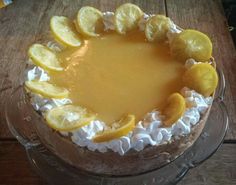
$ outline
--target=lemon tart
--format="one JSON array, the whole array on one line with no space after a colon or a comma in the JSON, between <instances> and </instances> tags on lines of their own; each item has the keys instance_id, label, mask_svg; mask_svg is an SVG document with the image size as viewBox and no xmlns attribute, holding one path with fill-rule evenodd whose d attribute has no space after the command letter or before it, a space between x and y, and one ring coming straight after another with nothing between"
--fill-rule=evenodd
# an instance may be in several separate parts
<instances>
[{"instance_id":1,"label":"lemon tart","mask_svg":"<svg viewBox=\"0 0 236 185\"><path fill-rule=\"evenodd\" d=\"M73 19L62 16L52 16L50 23L50 30L55 42L49 41L45 44L41 43L33 44L28 51L30 67L27 71L27 79L25 83L25 88L30 98L31 105L40 113L50 134L54 134L76 147L77 156L73 156L62 149L58 153L66 158L72 158L72 165L97 173L125 175L131 173L139 173L159 167L167 161L173 160L191 146L201 133L210 110L214 92L218 83L218 78L215 68L215 64L212 58L212 44L208 36L198 31L188 29L184 30L175 25L171 19L162 15L146 15L137 5L126 3L117 8L114 12L102 12L95 8L87 6L81 8Z\"/></svg>"}]
</instances>

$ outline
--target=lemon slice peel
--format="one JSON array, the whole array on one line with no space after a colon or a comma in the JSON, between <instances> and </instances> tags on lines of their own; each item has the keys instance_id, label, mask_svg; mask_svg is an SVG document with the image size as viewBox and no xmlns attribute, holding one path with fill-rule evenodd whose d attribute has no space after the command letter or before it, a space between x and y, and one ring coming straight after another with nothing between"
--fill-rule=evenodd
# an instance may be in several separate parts
<instances>
[{"instance_id":1,"label":"lemon slice peel","mask_svg":"<svg viewBox=\"0 0 236 185\"><path fill-rule=\"evenodd\" d=\"M152 42L155 41L162 41L166 40L167 36L166 35L167 33L170 29L172 24L171 20L167 17L163 15L157 15L150 17L147 22L145 28L145 35L148 41Z\"/></svg>"},{"instance_id":2,"label":"lemon slice peel","mask_svg":"<svg viewBox=\"0 0 236 185\"><path fill-rule=\"evenodd\" d=\"M129 3L125 3L116 9L114 16L114 22L116 31L121 34L125 34L128 31L130 31L138 27L138 22L142 17L144 14L142 10L137 6L133 4Z\"/></svg>"},{"instance_id":3,"label":"lemon slice peel","mask_svg":"<svg viewBox=\"0 0 236 185\"><path fill-rule=\"evenodd\" d=\"M61 131L72 131L78 129L91 123L91 121L95 120L96 116L95 114L91 113L89 113L86 109L79 106L69 105L66 105L58 107L52 109L47 112L45 118L47 123L49 127L53 128L54 130Z\"/></svg>"},{"instance_id":4,"label":"lemon slice peel","mask_svg":"<svg viewBox=\"0 0 236 185\"><path fill-rule=\"evenodd\" d=\"M116 139L126 135L131 131L134 129L135 125L135 116L133 115L128 115L119 121L120 127L114 130L109 130L99 133L93 138L93 142L98 143L110 141L114 139Z\"/></svg>"},{"instance_id":5,"label":"lemon slice peel","mask_svg":"<svg viewBox=\"0 0 236 185\"><path fill-rule=\"evenodd\" d=\"M76 19L74 22L76 26L77 31L84 35L85 36L92 37L96 37L100 36L100 34L96 32L101 32L102 29L103 31L103 24L102 19L103 21L103 16L102 12L97 9L93 7L87 6L85 6L78 11Z\"/></svg>"},{"instance_id":6,"label":"lemon slice peel","mask_svg":"<svg viewBox=\"0 0 236 185\"><path fill-rule=\"evenodd\" d=\"M194 65L185 72L183 76L183 81L185 85L186 86L190 88L207 97L213 94L218 84L218 76L216 70L213 66L208 63L200 63Z\"/></svg>"},{"instance_id":7,"label":"lemon slice peel","mask_svg":"<svg viewBox=\"0 0 236 185\"><path fill-rule=\"evenodd\" d=\"M26 81L25 84L26 88L32 92L38 94L39 94L46 98L55 98L60 99L67 98L69 94L69 92L68 90L64 88L58 87L45 81Z\"/></svg>"},{"instance_id":8,"label":"lemon slice peel","mask_svg":"<svg viewBox=\"0 0 236 185\"><path fill-rule=\"evenodd\" d=\"M82 43L82 42L76 29L73 23L69 18L62 16L53 16L50 21L50 28L51 32L54 37L55 40L61 44L66 47L77 47L81 45Z\"/></svg>"},{"instance_id":9,"label":"lemon slice peel","mask_svg":"<svg viewBox=\"0 0 236 185\"><path fill-rule=\"evenodd\" d=\"M174 93L170 95L167 100L167 104L164 109L163 111L163 115L165 116L164 122L163 122L165 126L169 127L175 123L175 122L179 120L184 113L186 108L186 105L184 97L180 94L178 93Z\"/></svg>"},{"instance_id":10,"label":"lemon slice peel","mask_svg":"<svg viewBox=\"0 0 236 185\"><path fill-rule=\"evenodd\" d=\"M63 69L57 56L56 53L55 53L48 48L40 44L34 44L29 48L28 53L29 57L31 58L33 63L38 66L48 71L62 71Z\"/></svg>"},{"instance_id":11,"label":"lemon slice peel","mask_svg":"<svg viewBox=\"0 0 236 185\"><path fill-rule=\"evenodd\" d=\"M205 62L209 61L212 55L212 43L208 36L201 32L196 30L195 30L188 29L181 32L174 37L170 44L171 49L172 53L175 57L183 62L185 62L187 59L192 58L199 62Z\"/></svg>"}]
</instances>

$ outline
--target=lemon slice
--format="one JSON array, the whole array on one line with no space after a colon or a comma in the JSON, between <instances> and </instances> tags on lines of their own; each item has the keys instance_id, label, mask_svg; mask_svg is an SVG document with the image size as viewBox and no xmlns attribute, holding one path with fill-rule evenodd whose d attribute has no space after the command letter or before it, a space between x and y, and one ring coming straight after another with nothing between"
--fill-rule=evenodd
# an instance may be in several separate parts
<instances>
[{"instance_id":1,"label":"lemon slice","mask_svg":"<svg viewBox=\"0 0 236 185\"><path fill-rule=\"evenodd\" d=\"M218 82L218 76L216 71L214 67L207 63L200 63L202 64L197 64L192 66L191 68L186 71L183 77L183 80L186 86L190 88L195 90L205 96L210 96L215 90L217 86Z\"/></svg>"},{"instance_id":2,"label":"lemon slice","mask_svg":"<svg viewBox=\"0 0 236 185\"><path fill-rule=\"evenodd\" d=\"M98 143L103 142L109 141L114 139L119 138L126 135L131 131L134 129L135 125L135 116L133 115L129 115L125 117L118 122L120 126L120 127L114 130L105 131L101 133L96 135L93 139L93 141Z\"/></svg>"},{"instance_id":3,"label":"lemon slice","mask_svg":"<svg viewBox=\"0 0 236 185\"><path fill-rule=\"evenodd\" d=\"M46 113L46 118L45 116L48 125L52 128L59 131L70 131L84 126L88 124L95 119L96 115L91 113L89 113L83 108L78 106L70 105L65 105L63 106L57 107L50 110Z\"/></svg>"},{"instance_id":4,"label":"lemon slice","mask_svg":"<svg viewBox=\"0 0 236 185\"><path fill-rule=\"evenodd\" d=\"M130 3L126 3L117 8L115 12L114 19L115 27L117 32L121 34L125 34L128 31L135 29L138 25L138 21L140 20L144 13L143 12L139 7L135 5Z\"/></svg>"},{"instance_id":5,"label":"lemon slice","mask_svg":"<svg viewBox=\"0 0 236 185\"><path fill-rule=\"evenodd\" d=\"M34 44L29 48L28 53L29 56L32 60L34 64L39 66L46 70L53 71L62 71L63 69L61 66L59 61L55 53L46 47L40 44Z\"/></svg>"},{"instance_id":6,"label":"lemon slice","mask_svg":"<svg viewBox=\"0 0 236 185\"><path fill-rule=\"evenodd\" d=\"M80 9L77 15L77 17L76 22L75 20L77 30L81 33L86 36L96 37L100 35L99 34L95 32L98 30L100 31L102 26L103 26L102 20L103 14L98 9L88 6L87 6Z\"/></svg>"},{"instance_id":7,"label":"lemon slice","mask_svg":"<svg viewBox=\"0 0 236 185\"><path fill-rule=\"evenodd\" d=\"M69 93L67 89L61 88L44 81L26 81L25 84L26 88L27 88L33 92L34 93L42 95L43 97L50 98L59 98L57 99L67 98Z\"/></svg>"},{"instance_id":8,"label":"lemon slice","mask_svg":"<svg viewBox=\"0 0 236 185\"><path fill-rule=\"evenodd\" d=\"M208 37L208 36L198 31L194 30L184 30L176 36L170 44L170 45L173 55L184 62L186 61L186 59L192 58L200 62L204 62L208 61L211 57L212 53L212 45L211 41Z\"/></svg>"},{"instance_id":9,"label":"lemon slice","mask_svg":"<svg viewBox=\"0 0 236 185\"><path fill-rule=\"evenodd\" d=\"M171 21L168 17L161 15L156 15L148 19L148 20L146 24L145 31L146 39L147 37L148 41L162 41L166 39L167 38L166 35L167 31L170 30L171 26Z\"/></svg>"},{"instance_id":10,"label":"lemon slice","mask_svg":"<svg viewBox=\"0 0 236 185\"><path fill-rule=\"evenodd\" d=\"M169 127L170 126L173 124L183 115L186 108L185 101L184 97L178 93L172 93L167 100L167 104L163 111L163 113L165 116L164 125Z\"/></svg>"},{"instance_id":11,"label":"lemon slice","mask_svg":"<svg viewBox=\"0 0 236 185\"><path fill-rule=\"evenodd\" d=\"M65 46L76 47L80 46L81 45L81 41L76 30L72 21L66 17L62 16L53 16L51 19L50 24L50 28L53 35L55 39L56 40L60 43Z\"/></svg>"}]
</instances>

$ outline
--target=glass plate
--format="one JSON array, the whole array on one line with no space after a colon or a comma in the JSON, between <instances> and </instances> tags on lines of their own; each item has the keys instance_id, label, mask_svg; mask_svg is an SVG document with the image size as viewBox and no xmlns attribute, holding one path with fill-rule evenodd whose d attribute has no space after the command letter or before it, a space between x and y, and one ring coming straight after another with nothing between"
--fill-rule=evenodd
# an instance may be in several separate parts
<instances>
[{"instance_id":1,"label":"glass plate","mask_svg":"<svg viewBox=\"0 0 236 185\"><path fill-rule=\"evenodd\" d=\"M57 157L51 150L49 151L41 142L32 123L38 120L31 116L32 107L29 108L25 93L22 86L20 86L14 90L9 100L6 104L5 113L6 118L9 128L12 133L25 148L29 160L38 173L50 183L58 185L66 184L75 185L73 184L82 185L155 185L160 184L162 185L175 184L184 177L188 170L195 167L211 156L216 151L223 141L228 125L228 115L223 100L225 88L225 82L223 73L218 69L217 69L220 79L218 88L216 92L212 108L204 129L201 135L193 145L180 156L176 159L163 167L155 170L149 171L139 175L116 176L107 176L94 174L74 168Z\"/></svg>"}]
</instances>

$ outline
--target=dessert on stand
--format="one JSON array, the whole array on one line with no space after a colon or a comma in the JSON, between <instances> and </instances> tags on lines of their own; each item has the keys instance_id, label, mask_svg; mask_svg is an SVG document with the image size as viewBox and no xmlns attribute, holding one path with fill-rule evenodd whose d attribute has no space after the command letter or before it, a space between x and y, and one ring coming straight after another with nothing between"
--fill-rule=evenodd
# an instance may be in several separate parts
<instances>
[{"instance_id":1,"label":"dessert on stand","mask_svg":"<svg viewBox=\"0 0 236 185\"><path fill-rule=\"evenodd\" d=\"M30 157L42 175L53 183L69 182L73 185L78 178L83 185L88 184L165 184L177 182L187 171L208 157L218 148L224 137L228 121L223 102L224 84L224 78L221 72L217 73L215 60L212 56L212 43L207 35L196 30L188 29L182 29L169 18L163 15L149 15L133 4L127 3L120 6L113 12L104 12L89 6L82 7L73 19L62 16L53 16L50 21L50 29L51 39L46 38L44 42L31 44L28 51L29 60L25 73L25 80L24 85L15 91L9 103L19 102L15 112L23 121L19 127L15 127L13 118L7 104L6 115L10 129L13 133L27 149ZM209 113L214 103L215 111L222 116L217 119ZM48 169L49 174L44 173L44 169ZM29 119L25 119L26 114Z\"/></svg>"}]
</instances>

